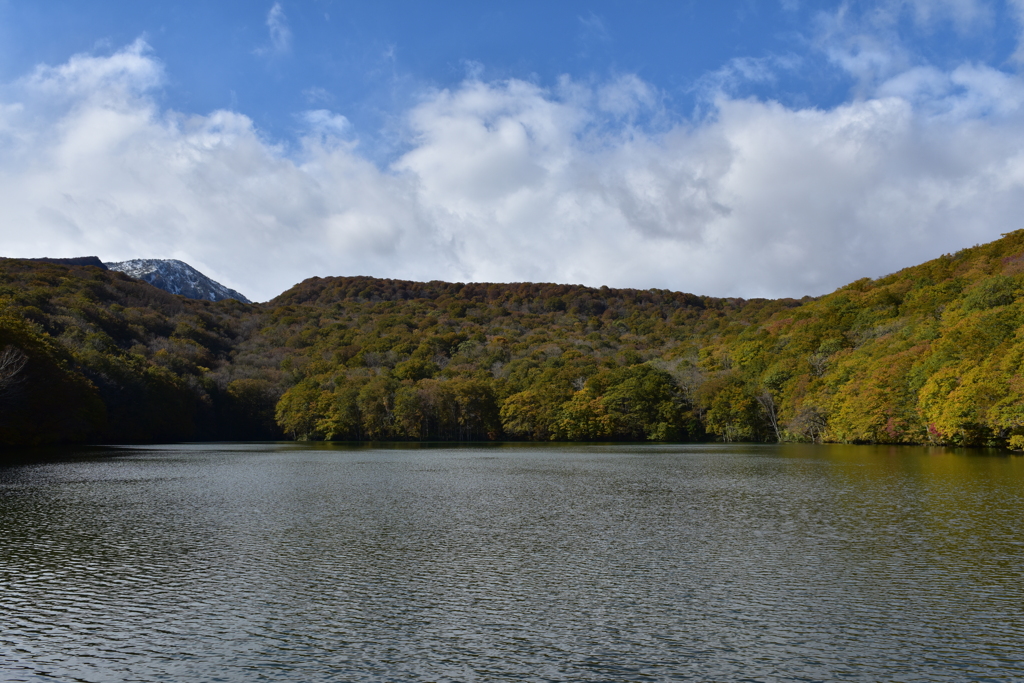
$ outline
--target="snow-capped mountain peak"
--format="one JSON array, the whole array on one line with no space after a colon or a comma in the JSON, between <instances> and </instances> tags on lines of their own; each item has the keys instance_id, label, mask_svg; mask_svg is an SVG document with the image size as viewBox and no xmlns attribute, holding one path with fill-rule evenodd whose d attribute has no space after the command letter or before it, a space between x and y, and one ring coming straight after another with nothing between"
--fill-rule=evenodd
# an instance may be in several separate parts
<instances>
[{"instance_id":1,"label":"snow-capped mountain peak","mask_svg":"<svg viewBox=\"0 0 1024 683\"><path fill-rule=\"evenodd\" d=\"M184 262L173 259L133 259L125 261L103 263L107 268L124 273L134 278L143 280L157 287L173 294L178 294L188 298L215 301L232 298L244 303L251 303L248 299L235 290L230 289L211 279Z\"/></svg>"}]
</instances>

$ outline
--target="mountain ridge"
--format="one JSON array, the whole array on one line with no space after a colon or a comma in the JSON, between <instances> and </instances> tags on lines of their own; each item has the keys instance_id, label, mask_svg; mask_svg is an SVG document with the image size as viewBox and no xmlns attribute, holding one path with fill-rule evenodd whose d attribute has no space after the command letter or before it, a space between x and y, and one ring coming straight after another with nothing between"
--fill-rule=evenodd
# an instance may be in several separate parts
<instances>
[{"instance_id":1,"label":"mountain ridge","mask_svg":"<svg viewBox=\"0 0 1024 683\"><path fill-rule=\"evenodd\" d=\"M165 291L194 299L217 301L228 299L235 299L243 303L253 303L243 295L213 280L185 262L174 259L131 259L127 261L102 263L107 269L122 272L134 278L143 280Z\"/></svg>"},{"instance_id":2,"label":"mountain ridge","mask_svg":"<svg viewBox=\"0 0 1024 683\"><path fill-rule=\"evenodd\" d=\"M118 272L80 265L0 259L0 351L10 358L13 377L0 377L0 444L291 438L317 440L787 441L948 445L1024 449L1024 230L875 279L862 278L821 297L775 300L704 297L665 290L609 289L547 283L423 283L356 276L306 279L265 304L185 299Z\"/></svg>"}]
</instances>

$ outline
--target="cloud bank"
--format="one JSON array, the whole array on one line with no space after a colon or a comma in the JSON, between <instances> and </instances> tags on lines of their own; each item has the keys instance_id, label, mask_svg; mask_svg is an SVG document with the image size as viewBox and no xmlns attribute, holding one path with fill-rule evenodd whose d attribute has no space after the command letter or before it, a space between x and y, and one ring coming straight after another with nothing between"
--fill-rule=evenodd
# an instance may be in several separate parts
<instances>
[{"instance_id":1,"label":"cloud bank","mask_svg":"<svg viewBox=\"0 0 1024 683\"><path fill-rule=\"evenodd\" d=\"M893 71L871 83L869 93L834 109L798 108L716 92L702 120L673 120L656 88L629 74L600 84L564 80L550 89L520 80L466 81L454 89L429 91L404 114L404 152L383 166L366 159L345 116L321 108L299 116L304 131L295 145L267 140L246 116L232 110L193 115L162 109L157 98L166 74L142 41L109 56L78 55L58 67L43 66L0 89L0 245L5 256L71 256L95 254L106 260L149 257L181 259L255 300L266 300L311 275L354 275L463 281L543 281L671 289L723 296L797 296L823 293L863 276L877 276L1018 229L1024 210L1024 80L984 65L964 65L947 72L921 65Z\"/></svg>"}]
</instances>

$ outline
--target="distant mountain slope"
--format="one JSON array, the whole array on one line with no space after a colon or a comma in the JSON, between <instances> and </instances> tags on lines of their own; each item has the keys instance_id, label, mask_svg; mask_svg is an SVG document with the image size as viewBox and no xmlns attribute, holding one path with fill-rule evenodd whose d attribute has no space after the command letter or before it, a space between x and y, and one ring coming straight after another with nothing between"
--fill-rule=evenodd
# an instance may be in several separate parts
<instances>
[{"instance_id":1,"label":"distant mountain slope","mask_svg":"<svg viewBox=\"0 0 1024 683\"><path fill-rule=\"evenodd\" d=\"M143 280L165 291L194 299L217 301L228 299L235 299L244 303L252 303L239 292L228 288L213 280L182 261L171 259L133 259L120 262L109 262L104 264L107 268L124 273L132 277Z\"/></svg>"},{"instance_id":2,"label":"distant mountain slope","mask_svg":"<svg viewBox=\"0 0 1024 683\"><path fill-rule=\"evenodd\" d=\"M791 311L781 311L768 320L736 328L730 333L700 340L698 367L703 374L706 430L727 439L750 440L765 437L765 423L769 424L768 439L880 443L926 443L965 446L1004 446L1024 451L1024 230L1017 230L996 241L958 251L877 279L863 278Z\"/></svg>"},{"instance_id":3,"label":"distant mountain slope","mask_svg":"<svg viewBox=\"0 0 1024 683\"><path fill-rule=\"evenodd\" d=\"M812 441L1007 447L1024 452L1024 229L991 243L962 250L884 277L859 280L823 297L788 300L719 299L663 290L630 290L538 283L423 283L362 277L309 278L266 304L247 304L232 298L217 302L175 296L127 274L86 266L0 258L0 447L68 441L115 442L279 438L347 440L470 440L489 439L593 441ZM172 292L169 274L195 272L179 262L155 261L177 267L153 268ZM144 277L147 261L112 265ZM208 284L191 294L216 296Z\"/></svg>"},{"instance_id":4,"label":"distant mountain slope","mask_svg":"<svg viewBox=\"0 0 1024 683\"><path fill-rule=\"evenodd\" d=\"M84 256L86 257L62 258L52 258L48 257L29 259L28 260L48 263L60 265L75 266L92 266L107 270L107 268L97 256Z\"/></svg>"}]
</instances>

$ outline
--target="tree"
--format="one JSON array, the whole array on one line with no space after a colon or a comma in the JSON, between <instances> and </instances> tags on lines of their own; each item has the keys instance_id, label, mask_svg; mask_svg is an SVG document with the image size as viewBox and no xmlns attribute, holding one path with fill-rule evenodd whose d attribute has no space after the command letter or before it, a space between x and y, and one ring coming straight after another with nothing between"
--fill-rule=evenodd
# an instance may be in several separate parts
<instances>
[{"instance_id":1,"label":"tree","mask_svg":"<svg viewBox=\"0 0 1024 683\"><path fill-rule=\"evenodd\" d=\"M460 380L450 381L453 396L457 410L459 430L458 436L459 440L478 440L486 438L496 438L500 432L501 424L498 410L493 392L486 382L475 380Z\"/></svg>"},{"instance_id":2,"label":"tree","mask_svg":"<svg viewBox=\"0 0 1024 683\"><path fill-rule=\"evenodd\" d=\"M828 425L826 414L820 409L812 405L804 404L797 411L794 417L787 425L787 430L792 434L815 443L819 443L823 441L827 431Z\"/></svg>"},{"instance_id":3,"label":"tree","mask_svg":"<svg viewBox=\"0 0 1024 683\"><path fill-rule=\"evenodd\" d=\"M23 372L28 362L28 356L17 347L8 344L0 353L0 398L5 396L18 384L25 379Z\"/></svg>"},{"instance_id":4,"label":"tree","mask_svg":"<svg viewBox=\"0 0 1024 683\"><path fill-rule=\"evenodd\" d=\"M782 436L779 424L776 403L773 395L769 389L762 387L755 394L755 398L763 411L769 423L773 430L775 437L778 442L782 442Z\"/></svg>"},{"instance_id":5,"label":"tree","mask_svg":"<svg viewBox=\"0 0 1024 683\"><path fill-rule=\"evenodd\" d=\"M646 364L623 368L612 373L607 390L601 399L613 426L613 432L617 435L631 439L658 441L675 441L685 436L679 391L668 373Z\"/></svg>"},{"instance_id":6,"label":"tree","mask_svg":"<svg viewBox=\"0 0 1024 683\"><path fill-rule=\"evenodd\" d=\"M276 420L281 429L295 440L302 440L323 438L322 434L317 428L317 423L324 417L318 414L318 404L323 393L318 383L312 380L305 380L286 391L278 403L276 409Z\"/></svg>"},{"instance_id":7,"label":"tree","mask_svg":"<svg viewBox=\"0 0 1024 683\"><path fill-rule=\"evenodd\" d=\"M226 391L232 413L231 422L238 427L242 436L250 436L255 435L261 438L279 438L280 432L275 422L275 407L280 395L270 381L263 379L243 378L234 380L227 386Z\"/></svg>"},{"instance_id":8,"label":"tree","mask_svg":"<svg viewBox=\"0 0 1024 683\"><path fill-rule=\"evenodd\" d=\"M583 441L610 438L613 428L612 420L600 398L594 396L592 392L584 389L579 391L568 401L562 406L561 417L557 422L554 437L570 441Z\"/></svg>"},{"instance_id":9,"label":"tree","mask_svg":"<svg viewBox=\"0 0 1024 683\"><path fill-rule=\"evenodd\" d=\"M360 390L356 399L356 403L362 416L362 423L363 431L370 440L381 440L394 436L393 429L395 421L395 394L400 384L392 378L383 375L374 378L365 384Z\"/></svg>"}]
</instances>

